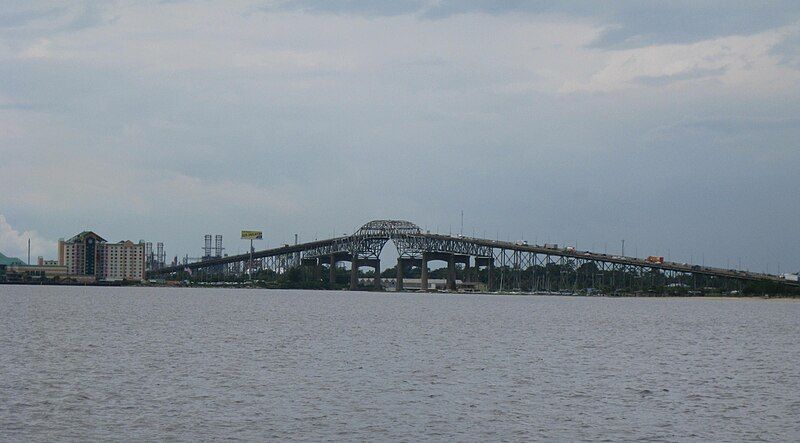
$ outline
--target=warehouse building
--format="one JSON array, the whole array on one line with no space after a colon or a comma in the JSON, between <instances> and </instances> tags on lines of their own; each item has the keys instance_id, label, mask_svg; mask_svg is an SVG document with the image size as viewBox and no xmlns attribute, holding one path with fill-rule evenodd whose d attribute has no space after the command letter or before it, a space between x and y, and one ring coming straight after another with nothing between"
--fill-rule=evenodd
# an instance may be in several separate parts
<instances>
[{"instance_id":1,"label":"warehouse building","mask_svg":"<svg viewBox=\"0 0 800 443\"><path fill-rule=\"evenodd\" d=\"M8 268L12 266L16 266L25 265L25 262L17 258L9 257L5 256L4 254L0 253L0 281L4 281L7 273L9 272Z\"/></svg>"}]
</instances>

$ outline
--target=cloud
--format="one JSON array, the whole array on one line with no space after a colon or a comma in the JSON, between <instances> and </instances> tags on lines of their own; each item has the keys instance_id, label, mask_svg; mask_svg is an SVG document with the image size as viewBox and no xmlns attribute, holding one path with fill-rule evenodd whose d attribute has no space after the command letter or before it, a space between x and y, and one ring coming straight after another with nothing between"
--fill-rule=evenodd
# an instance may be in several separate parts
<instances>
[{"instance_id":1,"label":"cloud","mask_svg":"<svg viewBox=\"0 0 800 443\"><path fill-rule=\"evenodd\" d=\"M606 29L591 45L598 48L629 48L647 46L655 44L686 44L716 38L737 35L748 35L783 26L800 20L800 3L792 0L773 1L769 3L725 0L656 2L624 1L611 2L526 0L402 0L389 2L374 0L329 1L325 0L289 0L270 3L265 9L325 14L350 14L368 17L392 16L408 14L431 20L440 20L464 14L482 14L499 15L516 14L539 15L558 15L593 20Z\"/></svg>"},{"instance_id":2,"label":"cloud","mask_svg":"<svg viewBox=\"0 0 800 443\"><path fill-rule=\"evenodd\" d=\"M793 117L758 118L743 116L728 116L722 117L691 119L680 125L686 128L697 128L722 133L748 133L754 131L771 131L800 130L800 118Z\"/></svg>"},{"instance_id":3,"label":"cloud","mask_svg":"<svg viewBox=\"0 0 800 443\"><path fill-rule=\"evenodd\" d=\"M263 227L275 242L299 232L302 239L353 230L371 218L399 217L446 231L464 208L468 228L521 236L588 242L639 235L648 242L690 244L715 239L706 251L763 250L764 257L777 250L788 263L799 246L792 242L800 207L789 195L798 188L797 122L775 120L799 114L799 75L790 60L797 48L797 25L778 26L794 16L794 5L725 2L712 18L710 3L692 4L504 1L332 2L270 2L273 8L253 13L265 0L224 2L99 2L100 10L74 2L41 17L11 17L0 31L0 184L13 192L0 193L0 207L14 224L37 229L44 238L67 237L88 227L110 239L165 240L172 251L193 255L204 232L224 233L227 240L243 227ZM736 214L740 199L725 198L732 188L742 197L742 210L766 218L771 206L785 211L769 229L775 238L759 239L765 221L732 217L708 223L698 218L711 203L727 214ZM13 11L44 11L61 3L19 1ZM754 17L740 27L734 25L745 9ZM76 20L85 13L103 21ZM73 21L89 26L67 31ZM740 176L761 187L737 183ZM708 33L696 25L708 20Z\"/></svg>"},{"instance_id":4,"label":"cloud","mask_svg":"<svg viewBox=\"0 0 800 443\"><path fill-rule=\"evenodd\" d=\"M785 39L771 48L770 53L778 59L780 63L797 70L800 70L800 25L795 25L787 35Z\"/></svg>"},{"instance_id":5,"label":"cloud","mask_svg":"<svg viewBox=\"0 0 800 443\"><path fill-rule=\"evenodd\" d=\"M394 1L370 0L319 1L315 0L285 1L280 0L263 7L268 11L286 11L322 14L352 14L370 17L383 17L418 13L426 7L428 2L420 0L400 0Z\"/></svg>"},{"instance_id":6,"label":"cloud","mask_svg":"<svg viewBox=\"0 0 800 443\"><path fill-rule=\"evenodd\" d=\"M19 57L29 59L43 59L50 58L54 56L52 49L52 40L48 38L41 38L20 52Z\"/></svg>"},{"instance_id":7,"label":"cloud","mask_svg":"<svg viewBox=\"0 0 800 443\"><path fill-rule=\"evenodd\" d=\"M62 6L51 7L31 5L29 1L25 5L19 4L16 8L9 4L5 4L3 11L0 11L0 28L17 28L28 25L37 20L50 19L60 16L66 12L66 8Z\"/></svg>"},{"instance_id":8,"label":"cloud","mask_svg":"<svg viewBox=\"0 0 800 443\"><path fill-rule=\"evenodd\" d=\"M160 211L163 207L180 208L183 214L202 214L212 207L217 211L242 211L255 204L274 213L290 214L299 210L300 204L287 188L271 188L229 179L211 180L162 169L158 170L134 168L122 163L110 162L99 159L78 159L55 156L39 162L35 170L28 170L24 167L30 160L25 158L11 159L0 165L0 173L6 182L27 182L24 187L0 196L0 203L7 205L36 207L43 211L51 210L66 213L78 210L93 213L99 218L116 212L127 216L144 215Z\"/></svg>"},{"instance_id":9,"label":"cloud","mask_svg":"<svg viewBox=\"0 0 800 443\"><path fill-rule=\"evenodd\" d=\"M604 52L600 57L604 66L590 75L588 79L566 81L560 92L606 92L639 86L657 87L686 82L713 80L723 87L734 87L749 93L757 89L764 93L777 93L796 87L800 78L799 72L780 65L778 61L771 53L771 49L792 33L791 27L749 36L726 37L689 44L656 45L639 48Z\"/></svg>"},{"instance_id":10,"label":"cloud","mask_svg":"<svg viewBox=\"0 0 800 443\"><path fill-rule=\"evenodd\" d=\"M725 0L695 1L689 0L668 2L617 2L611 5L607 20L611 25L593 45L599 48L629 48L647 46L655 44L688 44L706 40L732 36L748 36L795 23L800 19L800 3L792 0L763 3ZM607 4L592 2L585 2L594 4L598 8L606 8ZM602 10L593 12L602 16Z\"/></svg>"},{"instance_id":11,"label":"cloud","mask_svg":"<svg viewBox=\"0 0 800 443\"><path fill-rule=\"evenodd\" d=\"M89 1L81 5L70 19L62 28L64 31L78 31L95 27L111 22L114 19L107 19L105 16L105 11L99 2L93 1Z\"/></svg>"},{"instance_id":12,"label":"cloud","mask_svg":"<svg viewBox=\"0 0 800 443\"><path fill-rule=\"evenodd\" d=\"M6 103L0 102L0 110L14 110L21 111L37 109L34 105L26 103Z\"/></svg>"},{"instance_id":13,"label":"cloud","mask_svg":"<svg viewBox=\"0 0 800 443\"><path fill-rule=\"evenodd\" d=\"M794 141L800 137L800 118L782 116L766 117L757 117L745 115L721 115L687 118L678 122L661 127L649 132L645 137L646 143L670 148L677 158L685 158L699 153L708 158L734 157L746 165L740 173L747 174L747 169L762 165L775 170L783 169L783 165L796 164L800 159L800 153Z\"/></svg>"},{"instance_id":14,"label":"cloud","mask_svg":"<svg viewBox=\"0 0 800 443\"><path fill-rule=\"evenodd\" d=\"M17 257L25 261L27 256L28 241L30 238L31 246L31 262L35 263L36 257L42 256L48 259L52 259L56 257L57 253L56 248L56 242L42 238L35 230L27 230L20 232L14 229L8 222L4 215L0 213L0 252L7 256L13 257Z\"/></svg>"},{"instance_id":15,"label":"cloud","mask_svg":"<svg viewBox=\"0 0 800 443\"><path fill-rule=\"evenodd\" d=\"M632 81L641 84L651 86L661 86L683 81L719 77L723 76L727 70L725 67L719 67L717 68L695 68L679 72L653 76L641 76L633 79Z\"/></svg>"},{"instance_id":16,"label":"cloud","mask_svg":"<svg viewBox=\"0 0 800 443\"><path fill-rule=\"evenodd\" d=\"M3 8L0 12L0 38L13 45L17 45L21 40L41 38L56 35L66 35L82 31L113 22L114 18L106 16L106 9L109 4L95 0L84 0L71 3L47 1L40 2L21 0L10 0L3 3Z\"/></svg>"},{"instance_id":17,"label":"cloud","mask_svg":"<svg viewBox=\"0 0 800 443\"><path fill-rule=\"evenodd\" d=\"M240 210L256 205L267 208L272 212L278 212L285 215L298 212L303 203L291 197L287 190L274 190L251 184L226 180L211 182L182 174L174 174L154 181L149 192L154 194L158 193L162 199L172 200L174 204L187 204L193 206L212 205L219 209L226 208L232 210L236 208Z\"/></svg>"}]
</instances>

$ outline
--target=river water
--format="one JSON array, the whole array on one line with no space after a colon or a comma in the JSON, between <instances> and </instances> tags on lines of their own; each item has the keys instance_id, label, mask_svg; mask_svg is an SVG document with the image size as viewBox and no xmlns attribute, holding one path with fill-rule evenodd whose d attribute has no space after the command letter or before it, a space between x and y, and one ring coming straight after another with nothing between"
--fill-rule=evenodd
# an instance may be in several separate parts
<instances>
[{"instance_id":1,"label":"river water","mask_svg":"<svg viewBox=\"0 0 800 443\"><path fill-rule=\"evenodd\" d=\"M787 300L719 299L663 299L394 294L310 291L7 286L0 286L0 441L108 440L209 440L223 438L247 440L445 440L488 441L507 440L792 441L800 438L800 302Z\"/></svg>"}]
</instances>

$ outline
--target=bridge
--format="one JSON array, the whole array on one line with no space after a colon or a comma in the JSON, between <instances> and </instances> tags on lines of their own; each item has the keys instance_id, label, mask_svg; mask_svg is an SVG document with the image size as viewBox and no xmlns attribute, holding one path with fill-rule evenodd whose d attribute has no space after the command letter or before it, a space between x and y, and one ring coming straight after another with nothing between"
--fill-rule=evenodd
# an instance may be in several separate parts
<instances>
[{"instance_id":1,"label":"bridge","mask_svg":"<svg viewBox=\"0 0 800 443\"><path fill-rule=\"evenodd\" d=\"M402 291L404 279L410 269L415 267L419 269L422 289L428 287L429 274L428 263L441 260L447 264L447 290L456 290L456 265L461 264L467 280L480 277L479 270L483 270L487 291L494 291L498 283L497 272L501 273L498 285L520 290L519 284L521 273L557 269L560 279L566 273L574 276L576 282L582 271L584 281L597 285L596 275L609 279L612 287L619 283L614 281L615 276L646 279L661 276L664 282L677 282L700 279L704 284L726 285L750 282L768 282L797 287L798 283L774 275L672 262L656 262L634 257L618 256L545 245L529 245L525 242L509 242L462 236L454 236L423 232L416 224L403 220L375 220L364 225L352 235L268 249L249 253L211 259L148 271L149 278L207 269L219 269L227 265L236 264L258 271L268 269L278 273L283 273L294 267L304 266L312 269L314 279L321 282L323 269L327 266L328 280L333 286L337 263L350 262L350 289L357 289L359 267L374 268L374 287L381 287L381 252L388 241L393 242L399 254L396 269L396 288ZM531 281L537 282L536 275L531 275Z\"/></svg>"}]
</instances>

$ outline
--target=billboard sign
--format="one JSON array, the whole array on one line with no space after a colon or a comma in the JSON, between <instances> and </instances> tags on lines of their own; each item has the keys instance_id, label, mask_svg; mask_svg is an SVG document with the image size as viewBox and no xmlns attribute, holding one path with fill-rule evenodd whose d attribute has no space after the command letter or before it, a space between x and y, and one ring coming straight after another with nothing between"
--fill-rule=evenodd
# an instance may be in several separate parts
<instances>
[{"instance_id":1,"label":"billboard sign","mask_svg":"<svg viewBox=\"0 0 800 443\"><path fill-rule=\"evenodd\" d=\"M257 240L261 240L263 238L262 231L248 231L245 230L241 231L241 239Z\"/></svg>"}]
</instances>

